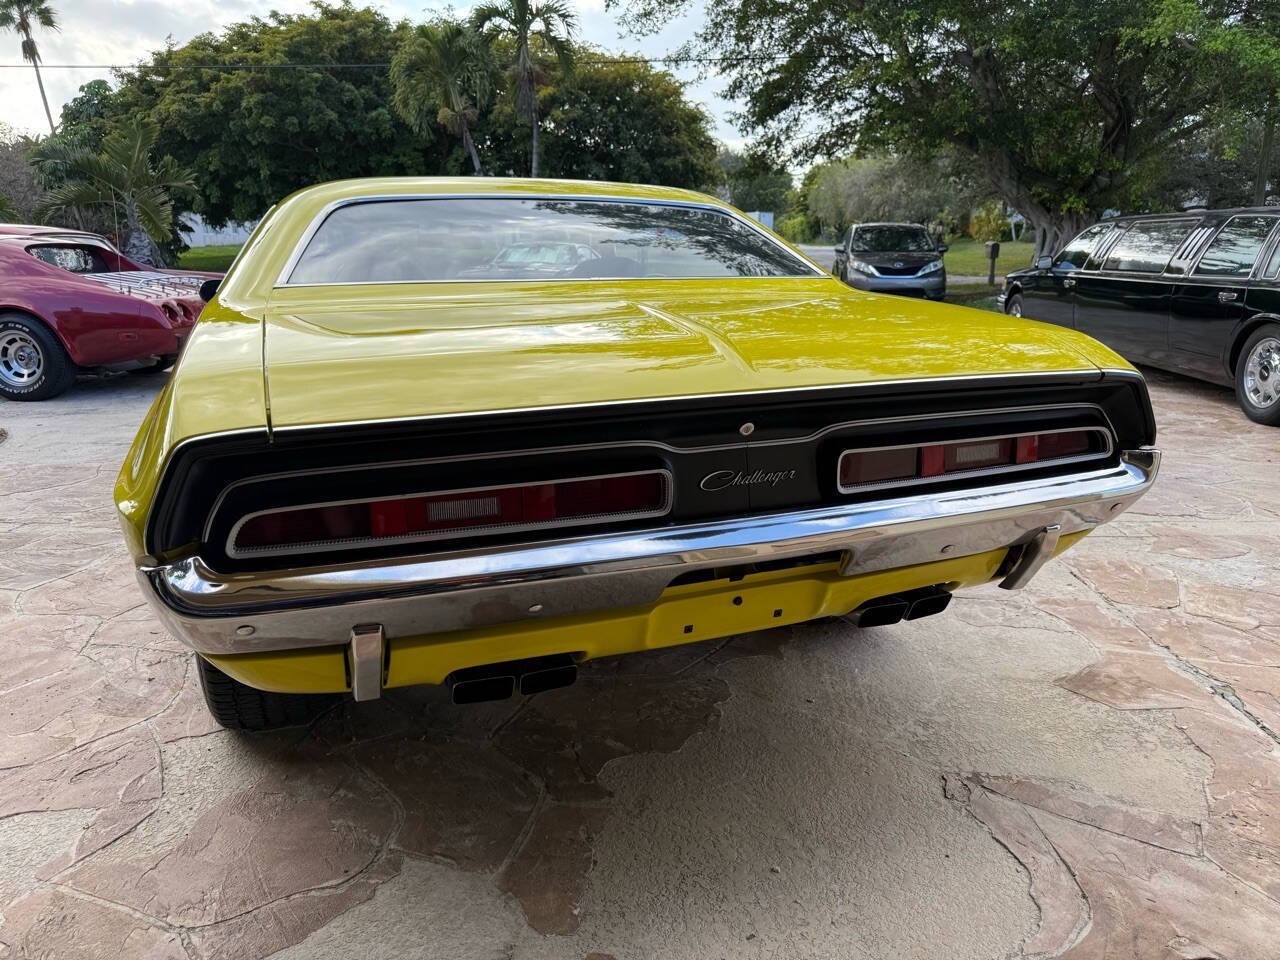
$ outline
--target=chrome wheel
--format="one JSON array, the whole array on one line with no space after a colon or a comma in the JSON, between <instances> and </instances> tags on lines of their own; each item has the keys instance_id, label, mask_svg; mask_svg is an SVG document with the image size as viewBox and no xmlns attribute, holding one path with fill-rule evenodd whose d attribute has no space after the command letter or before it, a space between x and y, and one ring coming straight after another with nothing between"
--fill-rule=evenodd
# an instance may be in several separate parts
<instances>
[{"instance_id":1,"label":"chrome wheel","mask_svg":"<svg viewBox=\"0 0 1280 960\"><path fill-rule=\"evenodd\" d=\"M1280 402L1280 338L1266 337L1254 345L1245 362L1243 381L1243 391L1251 403L1258 408L1268 408Z\"/></svg>"},{"instance_id":2,"label":"chrome wheel","mask_svg":"<svg viewBox=\"0 0 1280 960\"><path fill-rule=\"evenodd\" d=\"M25 387L39 380L44 371L45 359L43 351L38 343L25 332L11 329L0 333L0 381L11 387Z\"/></svg>"},{"instance_id":3,"label":"chrome wheel","mask_svg":"<svg viewBox=\"0 0 1280 960\"><path fill-rule=\"evenodd\" d=\"M1010 315L1017 317L1022 317L1022 307L1021 302L1014 302L1011 306L1009 311Z\"/></svg>"}]
</instances>

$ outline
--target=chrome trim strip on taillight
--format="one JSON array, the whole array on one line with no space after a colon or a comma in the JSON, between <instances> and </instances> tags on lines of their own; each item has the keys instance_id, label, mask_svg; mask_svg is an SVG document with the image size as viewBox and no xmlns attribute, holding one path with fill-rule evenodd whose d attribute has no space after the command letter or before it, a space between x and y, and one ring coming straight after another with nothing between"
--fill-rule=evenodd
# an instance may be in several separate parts
<instances>
[{"instance_id":1,"label":"chrome trim strip on taillight","mask_svg":"<svg viewBox=\"0 0 1280 960\"><path fill-rule=\"evenodd\" d=\"M836 482L838 491L842 494L860 493L883 489L896 488L1017 472L1046 467L1061 466L1109 458L1115 450L1111 434L1102 427L1065 427L1061 428L1044 428L1018 433L917 442L895 445L856 448L843 451L836 463ZM935 476L888 480L845 486L840 480L844 458L853 454L925 447L930 446L989 442L1045 434L1069 433L1092 432L1102 436L1104 449L1098 452L1019 464L1011 464L961 471L957 470Z\"/></svg>"},{"instance_id":2,"label":"chrome trim strip on taillight","mask_svg":"<svg viewBox=\"0 0 1280 960\"><path fill-rule=\"evenodd\" d=\"M672 508L674 480L670 471L662 467L644 470L559 478L537 481L417 492L385 497L364 497L341 500L295 504L252 512L240 518L233 526L226 540L225 549L228 556L234 559L274 557L358 549L370 546L397 545L478 536L555 529L589 524L607 520L619 522L665 516ZM355 537L271 547L240 548L236 546L237 535L244 525L255 518L269 514L360 504L505 490L544 484L559 484L657 474L662 480L663 489L661 507L651 510L596 514L560 520L529 523L461 527L434 532L422 531L392 536Z\"/></svg>"}]
</instances>

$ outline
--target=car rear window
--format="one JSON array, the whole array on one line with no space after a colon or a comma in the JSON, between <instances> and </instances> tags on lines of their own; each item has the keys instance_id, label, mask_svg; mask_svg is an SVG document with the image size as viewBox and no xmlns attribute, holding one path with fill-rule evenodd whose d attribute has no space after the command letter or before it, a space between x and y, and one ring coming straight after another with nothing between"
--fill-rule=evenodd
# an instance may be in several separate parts
<instances>
[{"instance_id":1,"label":"car rear window","mask_svg":"<svg viewBox=\"0 0 1280 960\"><path fill-rule=\"evenodd\" d=\"M92 247L68 245L41 245L28 248L28 252L37 259L70 272L81 274L109 272L110 268L102 252Z\"/></svg>"},{"instance_id":2,"label":"car rear window","mask_svg":"<svg viewBox=\"0 0 1280 960\"><path fill-rule=\"evenodd\" d=\"M1199 221L1197 217L1184 220L1160 220L1138 221L1132 224L1110 250L1105 263L1105 269L1141 273L1162 273L1175 251Z\"/></svg>"},{"instance_id":3,"label":"car rear window","mask_svg":"<svg viewBox=\"0 0 1280 960\"><path fill-rule=\"evenodd\" d=\"M621 278L809 277L821 275L792 252L737 217L716 210L690 206L600 200L504 197L417 199L360 202L333 210L316 231L285 281L290 284Z\"/></svg>"},{"instance_id":4,"label":"car rear window","mask_svg":"<svg viewBox=\"0 0 1280 960\"><path fill-rule=\"evenodd\" d=\"M1251 273L1255 262L1276 222L1276 216L1235 216L1227 223L1212 241L1193 272L1197 275L1240 277L1248 277Z\"/></svg>"}]
</instances>

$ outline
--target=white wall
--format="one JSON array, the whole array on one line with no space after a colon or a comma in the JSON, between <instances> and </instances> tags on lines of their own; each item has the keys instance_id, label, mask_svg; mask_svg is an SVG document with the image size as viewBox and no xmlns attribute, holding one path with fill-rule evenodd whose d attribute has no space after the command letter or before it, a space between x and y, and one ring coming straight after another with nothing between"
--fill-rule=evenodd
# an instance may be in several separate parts
<instances>
[{"instance_id":1,"label":"white wall","mask_svg":"<svg viewBox=\"0 0 1280 960\"><path fill-rule=\"evenodd\" d=\"M243 244L248 238L256 225L256 221L243 223L229 223L224 227L215 229L206 224L198 214L189 213L182 215L182 221L187 230L182 231L190 248L214 245Z\"/></svg>"}]
</instances>

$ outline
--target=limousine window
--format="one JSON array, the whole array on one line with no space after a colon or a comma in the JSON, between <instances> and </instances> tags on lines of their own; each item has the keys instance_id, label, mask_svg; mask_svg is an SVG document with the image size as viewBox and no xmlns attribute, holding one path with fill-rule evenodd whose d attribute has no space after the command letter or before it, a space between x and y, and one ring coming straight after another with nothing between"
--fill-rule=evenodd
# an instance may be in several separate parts
<instances>
[{"instance_id":1,"label":"limousine window","mask_svg":"<svg viewBox=\"0 0 1280 960\"><path fill-rule=\"evenodd\" d=\"M1151 220L1134 222L1113 247L1105 262L1105 269L1141 273L1162 273L1175 251L1197 223L1197 219L1180 220Z\"/></svg>"},{"instance_id":2,"label":"limousine window","mask_svg":"<svg viewBox=\"0 0 1280 960\"><path fill-rule=\"evenodd\" d=\"M1267 278L1276 278L1280 271L1280 243L1272 252L1264 269L1261 275Z\"/></svg>"},{"instance_id":3,"label":"limousine window","mask_svg":"<svg viewBox=\"0 0 1280 960\"><path fill-rule=\"evenodd\" d=\"M1204 253L1194 271L1195 275L1239 277L1248 277L1259 254L1278 218L1270 216L1235 216L1223 227Z\"/></svg>"},{"instance_id":4,"label":"limousine window","mask_svg":"<svg viewBox=\"0 0 1280 960\"><path fill-rule=\"evenodd\" d=\"M723 212L699 207L600 200L497 197L394 200L359 203L335 209L320 225L288 278L288 284L501 280L768 277L811 277L820 275L804 261L740 219Z\"/></svg>"},{"instance_id":5,"label":"limousine window","mask_svg":"<svg viewBox=\"0 0 1280 960\"><path fill-rule=\"evenodd\" d=\"M1082 269L1085 263L1097 242L1104 234L1111 230L1113 225L1109 223L1099 223L1088 228L1078 235L1053 261L1053 267L1064 270Z\"/></svg>"}]
</instances>

